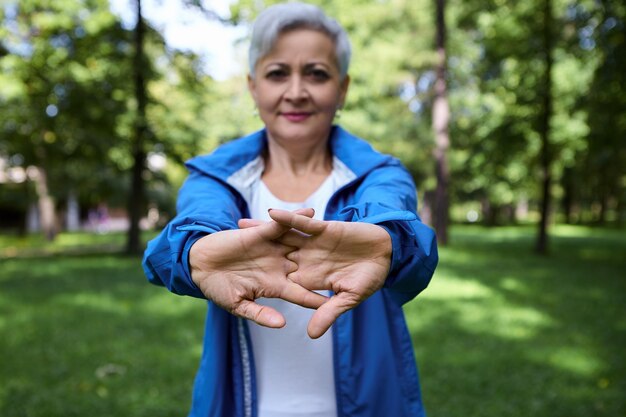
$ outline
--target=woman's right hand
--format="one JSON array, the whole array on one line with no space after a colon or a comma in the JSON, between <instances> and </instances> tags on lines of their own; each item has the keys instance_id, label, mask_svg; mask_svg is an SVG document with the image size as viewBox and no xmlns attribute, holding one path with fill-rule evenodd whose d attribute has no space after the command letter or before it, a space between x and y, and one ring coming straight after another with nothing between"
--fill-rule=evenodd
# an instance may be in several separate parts
<instances>
[{"instance_id":1,"label":"woman's right hand","mask_svg":"<svg viewBox=\"0 0 626 417\"><path fill-rule=\"evenodd\" d=\"M277 328L285 326L285 318L273 308L255 303L255 299L262 297L271 298L279 298L309 308L318 308L328 299L287 279L287 275L297 270L297 264L287 259L286 255L295 249L273 241L291 229L271 221L258 226L244 229L222 231L202 237L191 247L189 258L192 279L207 298L230 313L253 321L260 325Z\"/></svg>"}]
</instances>

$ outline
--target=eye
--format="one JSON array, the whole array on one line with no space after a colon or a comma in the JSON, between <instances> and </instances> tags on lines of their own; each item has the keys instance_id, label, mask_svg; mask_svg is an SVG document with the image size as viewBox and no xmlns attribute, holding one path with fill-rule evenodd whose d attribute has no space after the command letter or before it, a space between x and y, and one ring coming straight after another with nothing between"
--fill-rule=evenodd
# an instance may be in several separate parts
<instances>
[{"instance_id":1,"label":"eye","mask_svg":"<svg viewBox=\"0 0 626 417\"><path fill-rule=\"evenodd\" d=\"M316 68L309 70L308 74L314 81L318 82L322 82L326 81L330 79L330 75L326 70L317 68Z\"/></svg>"},{"instance_id":2,"label":"eye","mask_svg":"<svg viewBox=\"0 0 626 417\"><path fill-rule=\"evenodd\" d=\"M283 69L273 69L266 73L265 77L270 80L273 80L278 81L283 79L288 76L288 72Z\"/></svg>"}]
</instances>

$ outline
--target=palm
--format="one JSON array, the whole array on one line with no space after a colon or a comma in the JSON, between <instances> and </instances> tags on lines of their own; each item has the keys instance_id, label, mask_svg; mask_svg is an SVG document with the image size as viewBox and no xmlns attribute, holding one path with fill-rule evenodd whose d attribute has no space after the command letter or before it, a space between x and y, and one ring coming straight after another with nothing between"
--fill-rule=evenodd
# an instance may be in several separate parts
<instances>
[{"instance_id":1,"label":"palm","mask_svg":"<svg viewBox=\"0 0 626 417\"><path fill-rule=\"evenodd\" d=\"M297 230L284 234L279 242L299 248L285 256L298 265L297 271L288 273L288 278L310 290L331 290L336 294L317 310L309 324L308 332L311 337L319 337L329 328L339 315L355 307L383 286L390 265L391 247L390 237L386 231L379 226L363 223L335 222L327 222L315 220L282 210L272 210L269 215L279 223Z\"/></svg>"},{"instance_id":2,"label":"palm","mask_svg":"<svg viewBox=\"0 0 626 417\"><path fill-rule=\"evenodd\" d=\"M307 290L287 278L287 275L297 269L297 265L287 259L287 254L294 249L273 241L281 236L288 229L272 222L256 228L218 232L199 239L192 247L190 253L190 263L192 278L206 297L233 314L250 319L262 325L272 327L282 327L285 322L284 317L274 309L256 304L254 300L260 297L280 298L306 307L318 308L327 298Z\"/></svg>"}]
</instances>

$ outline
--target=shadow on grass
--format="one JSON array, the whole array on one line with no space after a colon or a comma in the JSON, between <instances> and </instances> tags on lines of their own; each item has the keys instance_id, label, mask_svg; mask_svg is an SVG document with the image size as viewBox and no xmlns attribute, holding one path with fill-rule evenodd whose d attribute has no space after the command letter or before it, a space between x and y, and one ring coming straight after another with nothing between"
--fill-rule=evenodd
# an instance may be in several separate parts
<instances>
[{"instance_id":1,"label":"shadow on grass","mask_svg":"<svg viewBox=\"0 0 626 417\"><path fill-rule=\"evenodd\" d=\"M407 318L414 340L421 371L423 394L429 417L589 417L612 417L626 415L624 349L626 345L626 321L625 306L626 237L622 232L575 228L558 228L553 243L553 254L546 258L532 255L533 231L521 228L495 229L453 228L453 246L441 250L441 262L431 286L417 299L406 306ZM146 283L137 258L108 255L84 255L0 260L0 415L4 417L108 416L183 416L188 409L194 375L200 355L205 302L175 295Z\"/></svg>"},{"instance_id":2,"label":"shadow on grass","mask_svg":"<svg viewBox=\"0 0 626 417\"><path fill-rule=\"evenodd\" d=\"M440 265L430 288L416 300L406 306L407 320L412 331L421 372L425 403L430 417L542 416L559 417L626 415L624 349L626 345L626 324L624 296L626 292L626 235L609 231L557 229L551 256L541 257L531 254L533 231L526 229L503 229L457 228L453 234L454 244L442 250Z\"/></svg>"},{"instance_id":3,"label":"shadow on grass","mask_svg":"<svg viewBox=\"0 0 626 417\"><path fill-rule=\"evenodd\" d=\"M200 355L205 305L203 301L174 296L163 289L149 285L143 276L138 258L115 256L74 256L68 257L0 260L0 358L0 416L164 416L185 415L188 409L193 379Z\"/></svg>"}]
</instances>

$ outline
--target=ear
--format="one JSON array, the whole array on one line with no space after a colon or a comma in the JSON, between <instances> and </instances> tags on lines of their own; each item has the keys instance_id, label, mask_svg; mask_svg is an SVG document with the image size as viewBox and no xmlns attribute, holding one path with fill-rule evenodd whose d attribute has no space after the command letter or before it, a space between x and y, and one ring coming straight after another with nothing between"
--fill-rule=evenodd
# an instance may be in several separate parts
<instances>
[{"instance_id":1,"label":"ear","mask_svg":"<svg viewBox=\"0 0 626 417\"><path fill-rule=\"evenodd\" d=\"M348 89L350 83L350 79L349 75L346 74L345 78L341 81L340 85L339 94L339 101L340 107L343 107L345 103L346 98Z\"/></svg>"},{"instance_id":2,"label":"ear","mask_svg":"<svg viewBox=\"0 0 626 417\"><path fill-rule=\"evenodd\" d=\"M249 74L248 73L247 79L248 89L252 97L256 104L257 99L256 84L256 83L255 79Z\"/></svg>"}]
</instances>

